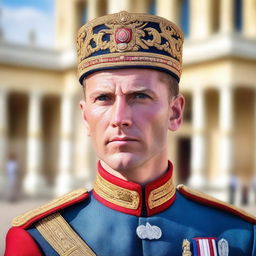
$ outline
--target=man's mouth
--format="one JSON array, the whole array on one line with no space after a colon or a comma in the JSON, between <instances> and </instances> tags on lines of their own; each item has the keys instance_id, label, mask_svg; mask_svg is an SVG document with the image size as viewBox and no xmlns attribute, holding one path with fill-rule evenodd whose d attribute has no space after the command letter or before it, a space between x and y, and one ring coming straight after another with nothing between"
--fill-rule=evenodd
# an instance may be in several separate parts
<instances>
[{"instance_id":1,"label":"man's mouth","mask_svg":"<svg viewBox=\"0 0 256 256\"><path fill-rule=\"evenodd\" d=\"M107 143L107 144L111 143L115 143L124 144L131 142L135 142L139 140L138 139L134 137L124 136L115 136L111 138L110 138Z\"/></svg>"}]
</instances>

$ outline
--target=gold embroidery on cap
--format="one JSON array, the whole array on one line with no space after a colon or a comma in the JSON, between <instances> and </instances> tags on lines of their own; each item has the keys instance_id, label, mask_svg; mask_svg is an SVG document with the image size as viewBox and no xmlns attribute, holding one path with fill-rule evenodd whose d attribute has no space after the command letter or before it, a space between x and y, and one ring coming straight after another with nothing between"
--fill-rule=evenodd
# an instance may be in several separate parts
<instances>
[{"instance_id":1,"label":"gold embroidery on cap","mask_svg":"<svg viewBox=\"0 0 256 256\"><path fill-rule=\"evenodd\" d=\"M77 41L79 62L88 57L93 53L102 50L109 49L111 53L120 51L115 40L114 36L117 29L124 28L131 29L132 33L132 37L124 51L137 51L141 48L144 49L148 49L153 46L159 50L163 50L170 54L174 58L181 62L183 37L181 32L175 24L161 17L147 14L136 14L124 12L120 12L120 13L103 16L95 19L82 27L79 31ZM101 30L95 34L92 32L94 27L104 24L107 28ZM160 32L152 27L148 26L149 22L159 23ZM110 40L105 41L103 38L106 34L110 36ZM153 38L151 39L143 39L147 34ZM95 43L94 48L91 44L92 40Z\"/></svg>"},{"instance_id":2,"label":"gold embroidery on cap","mask_svg":"<svg viewBox=\"0 0 256 256\"><path fill-rule=\"evenodd\" d=\"M173 183L173 179L169 179L166 183L159 187L151 191L148 198L148 204L150 209L152 209L159 206L163 204L169 200L174 196L176 189Z\"/></svg>"},{"instance_id":3,"label":"gold embroidery on cap","mask_svg":"<svg viewBox=\"0 0 256 256\"><path fill-rule=\"evenodd\" d=\"M97 175L96 180L94 187L95 192L104 199L116 205L130 209L138 209L140 199L139 194L137 191L133 191L128 189L122 188L111 183L106 180L99 175Z\"/></svg>"},{"instance_id":4,"label":"gold embroidery on cap","mask_svg":"<svg viewBox=\"0 0 256 256\"><path fill-rule=\"evenodd\" d=\"M94 59L92 54L97 53L96 59L99 59L108 57L113 54L116 56L121 53L125 53L135 57L137 52L142 56L150 55L152 60L148 59L144 61L149 67L155 65L159 67L167 69L174 72L179 78L181 74L182 58L182 53L183 35L179 28L173 23L161 17L147 14L129 13L124 11L119 13L103 16L95 19L89 22L79 29L77 40L77 51L79 67L79 72L83 71L82 73L90 71L94 65L94 69L99 68L100 63L96 63L90 60ZM122 43L115 39L116 33L121 30L126 31L129 35L129 39ZM173 65L158 62L162 57L172 62L174 62L177 67L176 69ZM105 61L104 67L109 67L118 65L116 61ZM133 62L133 65L144 65L142 60L137 60L137 62ZM152 53L151 46L159 50L159 53ZM94 29L102 25L103 27L96 32ZM154 24L158 24L159 29L154 28ZM90 66L85 66L86 62L90 62ZM128 59L125 63L129 63Z\"/></svg>"},{"instance_id":5,"label":"gold embroidery on cap","mask_svg":"<svg viewBox=\"0 0 256 256\"><path fill-rule=\"evenodd\" d=\"M98 68L111 67L113 66L113 63L119 63L119 65L132 66L141 65L151 67L153 62L155 67L166 68L179 76L181 75L181 67L178 61L174 59L171 59L165 56L157 54L151 53L146 53L136 52L132 53L129 52L125 53L120 53L110 54L104 55L99 58L98 56L93 57L83 60L78 66L78 75L80 76L84 73Z\"/></svg>"}]
</instances>

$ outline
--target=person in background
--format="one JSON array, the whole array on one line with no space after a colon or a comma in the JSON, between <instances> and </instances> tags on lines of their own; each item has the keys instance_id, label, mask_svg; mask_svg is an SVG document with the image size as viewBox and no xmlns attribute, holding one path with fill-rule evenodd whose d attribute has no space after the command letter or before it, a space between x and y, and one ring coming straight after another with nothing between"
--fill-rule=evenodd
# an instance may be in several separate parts
<instances>
[{"instance_id":1,"label":"person in background","mask_svg":"<svg viewBox=\"0 0 256 256\"><path fill-rule=\"evenodd\" d=\"M15 155L12 153L11 153L8 158L7 162L6 163L6 167L7 185L7 197L8 201L13 202L17 200L18 196L18 185L19 187L18 180L18 174L19 176L18 169L18 162Z\"/></svg>"},{"instance_id":2,"label":"person in background","mask_svg":"<svg viewBox=\"0 0 256 256\"><path fill-rule=\"evenodd\" d=\"M252 181L251 185L254 197L254 204L256 204L256 176L254 176L252 180Z\"/></svg>"},{"instance_id":3,"label":"person in background","mask_svg":"<svg viewBox=\"0 0 256 256\"><path fill-rule=\"evenodd\" d=\"M240 181L239 183L239 179L234 173L232 174L231 174L229 186L229 203L231 204L235 204L236 195L239 187Z\"/></svg>"}]
</instances>

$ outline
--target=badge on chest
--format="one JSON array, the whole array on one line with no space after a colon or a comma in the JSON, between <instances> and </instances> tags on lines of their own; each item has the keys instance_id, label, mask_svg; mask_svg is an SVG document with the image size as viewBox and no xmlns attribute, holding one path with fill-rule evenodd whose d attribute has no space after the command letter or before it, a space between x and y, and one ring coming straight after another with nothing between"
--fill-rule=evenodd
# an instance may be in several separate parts
<instances>
[{"instance_id":1,"label":"badge on chest","mask_svg":"<svg viewBox=\"0 0 256 256\"><path fill-rule=\"evenodd\" d=\"M229 246L227 240L223 239L223 238L218 240L217 238L199 237L201 238L192 238L191 241L184 239L182 245L182 256L228 256L229 254Z\"/></svg>"}]
</instances>

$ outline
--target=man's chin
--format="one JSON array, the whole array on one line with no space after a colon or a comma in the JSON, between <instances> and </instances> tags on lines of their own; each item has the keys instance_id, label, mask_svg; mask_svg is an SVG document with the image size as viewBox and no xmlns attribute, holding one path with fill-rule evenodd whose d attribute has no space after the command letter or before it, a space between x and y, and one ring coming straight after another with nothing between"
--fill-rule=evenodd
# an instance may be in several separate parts
<instances>
[{"instance_id":1,"label":"man's chin","mask_svg":"<svg viewBox=\"0 0 256 256\"><path fill-rule=\"evenodd\" d=\"M137 165L139 164L139 159L138 155L132 154L134 153L129 153L125 152L124 154L123 152L121 153L111 155L109 158L103 160L109 167L116 171L122 171L133 168Z\"/></svg>"}]
</instances>

